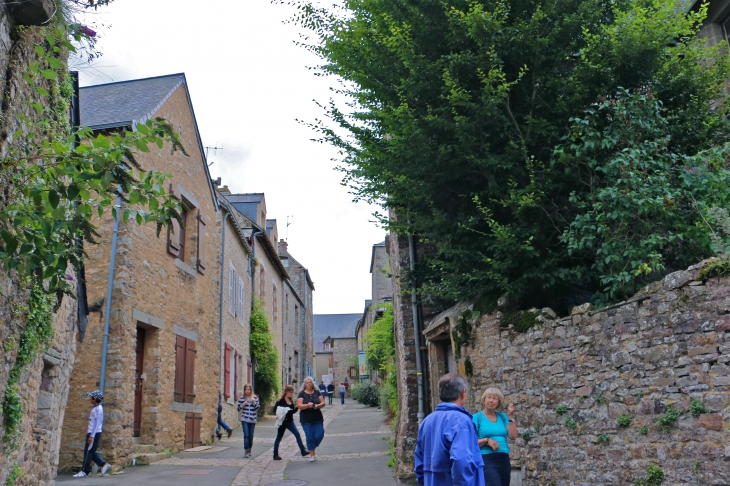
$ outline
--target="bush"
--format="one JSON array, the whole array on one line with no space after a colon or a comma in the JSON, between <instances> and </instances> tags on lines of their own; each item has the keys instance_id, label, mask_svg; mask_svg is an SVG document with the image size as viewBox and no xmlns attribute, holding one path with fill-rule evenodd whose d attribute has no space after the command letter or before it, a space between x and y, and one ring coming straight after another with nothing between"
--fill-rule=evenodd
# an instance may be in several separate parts
<instances>
[{"instance_id":1,"label":"bush","mask_svg":"<svg viewBox=\"0 0 730 486\"><path fill-rule=\"evenodd\" d=\"M367 406L376 407L380 405L380 391L375 384L368 382L360 382L352 386L352 398L358 401L358 402Z\"/></svg>"}]
</instances>

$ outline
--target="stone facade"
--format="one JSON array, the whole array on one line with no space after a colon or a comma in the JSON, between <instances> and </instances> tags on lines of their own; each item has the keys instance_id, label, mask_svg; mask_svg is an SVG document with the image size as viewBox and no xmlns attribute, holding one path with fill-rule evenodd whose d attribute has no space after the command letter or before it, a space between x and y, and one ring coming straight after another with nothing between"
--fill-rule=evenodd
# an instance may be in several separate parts
<instances>
[{"instance_id":1,"label":"stone facade","mask_svg":"<svg viewBox=\"0 0 730 486\"><path fill-rule=\"evenodd\" d=\"M137 157L144 169L155 169L172 175L171 187L181 198L186 208L184 237L178 257L171 254L167 231L157 237L154 225L137 226L131 222L120 224L111 306L105 396L105 419L100 451L107 461L116 466L126 466L134 457L134 434L139 433L139 442L157 451L182 449L195 440L186 433L186 423L191 419L200 431L199 441L211 440L215 430L220 367L220 342L218 313L220 269L215 263L220 247L220 231L215 229L220 216L202 152L184 77L181 83L169 94L153 115L163 117L178 130L181 142L191 156L172 151L169 145ZM86 273L89 301L97 313L91 314L84 342L80 343L71 379L70 406L64 423L60 468L68 469L80 467L89 411L82 398L85 393L99 387L102 345L113 221L107 210L99 224L101 244L90 249ZM175 357L184 352L194 363L194 373L183 391L176 390L176 372L182 368ZM204 234L201 221L208 221ZM183 394L190 402L181 401Z\"/></svg>"},{"instance_id":2,"label":"stone facade","mask_svg":"<svg viewBox=\"0 0 730 486\"><path fill-rule=\"evenodd\" d=\"M333 380L336 387L348 377L348 382L357 380L350 376L350 368L354 366L351 359L357 356L357 341L354 335L352 338L343 338L341 337L333 339Z\"/></svg>"},{"instance_id":3,"label":"stone facade","mask_svg":"<svg viewBox=\"0 0 730 486\"><path fill-rule=\"evenodd\" d=\"M513 467L522 471L517 475L524 485L566 485L629 484L645 476L649 464L657 465L665 474L664 485L724 485L730 483L730 323L730 277L700 279L701 264L669 275L625 302L593 311L589 305L575 307L571 316L559 318L548 308L536 311L537 323L528 331L521 334L500 326L501 312L482 316L474 325L473 340L464 343L448 341L459 358L456 366L465 375L467 357L473 366L467 408L478 410L478 397L487 386L502 388L507 401L515 404L519 433L530 433L516 440L511 452ZM436 317L425 332L428 337L451 335L459 315L469 305L463 304ZM437 346L439 342L429 339L432 372L441 373ZM678 419L659 424L669 409L679 411ZM689 411L693 399L705 406L695 418ZM631 419L629 426L620 426L617 418Z\"/></svg>"}]
</instances>

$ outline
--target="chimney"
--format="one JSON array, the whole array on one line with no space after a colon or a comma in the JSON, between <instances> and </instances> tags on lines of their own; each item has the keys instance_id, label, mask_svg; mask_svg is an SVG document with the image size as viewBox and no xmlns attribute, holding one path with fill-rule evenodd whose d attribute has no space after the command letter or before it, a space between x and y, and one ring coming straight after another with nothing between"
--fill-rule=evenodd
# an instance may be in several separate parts
<instances>
[{"instance_id":1,"label":"chimney","mask_svg":"<svg viewBox=\"0 0 730 486\"><path fill-rule=\"evenodd\" d=\"M283 248L284 251L288 251L288 244L285 239L280 239L279 244L280 247Z\"/></svg>"},{"instance_id":2,"label":"chimney","mask_svg":"<svg viewBox=\"0 0 730 486\"><path fill-rule=\"evenodd\" d=\"M224 195L230 195L230 191L227 185L224 185L218 189L218 192Z\"/></svg>"}]
</instances>

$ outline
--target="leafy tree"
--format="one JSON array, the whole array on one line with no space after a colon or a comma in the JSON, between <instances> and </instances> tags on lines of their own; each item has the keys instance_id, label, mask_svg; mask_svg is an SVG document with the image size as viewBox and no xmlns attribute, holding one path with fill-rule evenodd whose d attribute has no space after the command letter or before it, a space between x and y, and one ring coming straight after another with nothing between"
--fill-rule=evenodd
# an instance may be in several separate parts
<instances>
[{"instance_id":1,"label":"leafy tree","mask_svg":"<svg viewBox=\"0 0 730 486\"><path fill-rule=\"evenodd\" d=\"M344 178L356 198L379 203L398 217L377 216L393 231L416 234L429 248L415 275L424 293L451 301L482 294L496 296L507 292L517 304L565 308L589 299L605 303L628 295L639 285L709 253L706 231L694 226L699 216L688 203L688 196L702 197L694 186L707 178L721 182L727 179L723 158L729 133L722 90L729 73L728 56L696 36L707 11L705 5L687 14L674 0L560 0L549 3L532 0L448 0L440 3L417 0L346 0L342 7L324 8L303 0L294 21L316 34L301 44L322 58L319 74L339 79L338 93L348 98L348 105L323 104L327 119L310 122L322 141L340 148ZM627 201L635 207L598 226L595 221ZM632 112L618 121L607 113L616 103ZM633 182L642 184L634 196L621 193ZM634 128L653 138L645 144L631 133ZM594 205L609 194L621 195L603 207ZM618 181L626 163L634 175ZM640 225L626 224L639 215L643 218ZM630 158L624 153L628 143L635 152ZM610 125L615 134L600 131ZM714 198L725 199L725 189Z\"/></svg>"},{"instance_id":2,"label":"leafy tree","mask_svg":"<svg viewBox=\"0 0 730 486\"><path fill-rule=\"evenodd\" d=\"M266 405L279 393L279 383L278 368L279 356L269 329L269 321L261 302L257 301L254 305L250 320L251 327L250 336L250 348L252 357L255 361L255 391L259 396L262 403L262 410L267 410Z\"/></svg>"}]
</instances>

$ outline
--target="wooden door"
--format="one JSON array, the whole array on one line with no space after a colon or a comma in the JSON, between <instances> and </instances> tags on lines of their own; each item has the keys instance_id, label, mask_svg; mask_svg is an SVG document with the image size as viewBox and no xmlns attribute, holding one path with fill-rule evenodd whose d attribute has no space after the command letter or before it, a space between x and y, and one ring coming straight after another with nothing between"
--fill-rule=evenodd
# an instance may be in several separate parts
<instances>
[{"instance_id":1,"label":"wooden door","mask_svg":"<svg viewBox=\"0 0 730 486\"><path fill-rule=\"evenodd\" d=\"M142 377L144 365L144 348L146 333L145 329L137 327L136 350L136 363L134 395L134 413L133 436L138 438L140 435L141 425L143 386L143 382Z\"/></svg>"},{"instance_id":2,"label":"wooden door","mask_svg":"<svg viewBox=\"0 0 730 486\"><path fill-rule=\"evenodd\" d=\"M200 431L202 420L202 414L193 413L187 412L185 416L185 432L184 449L190 449L202 445L202 442L200 436Z\"/></svg>"}]
</instances>

